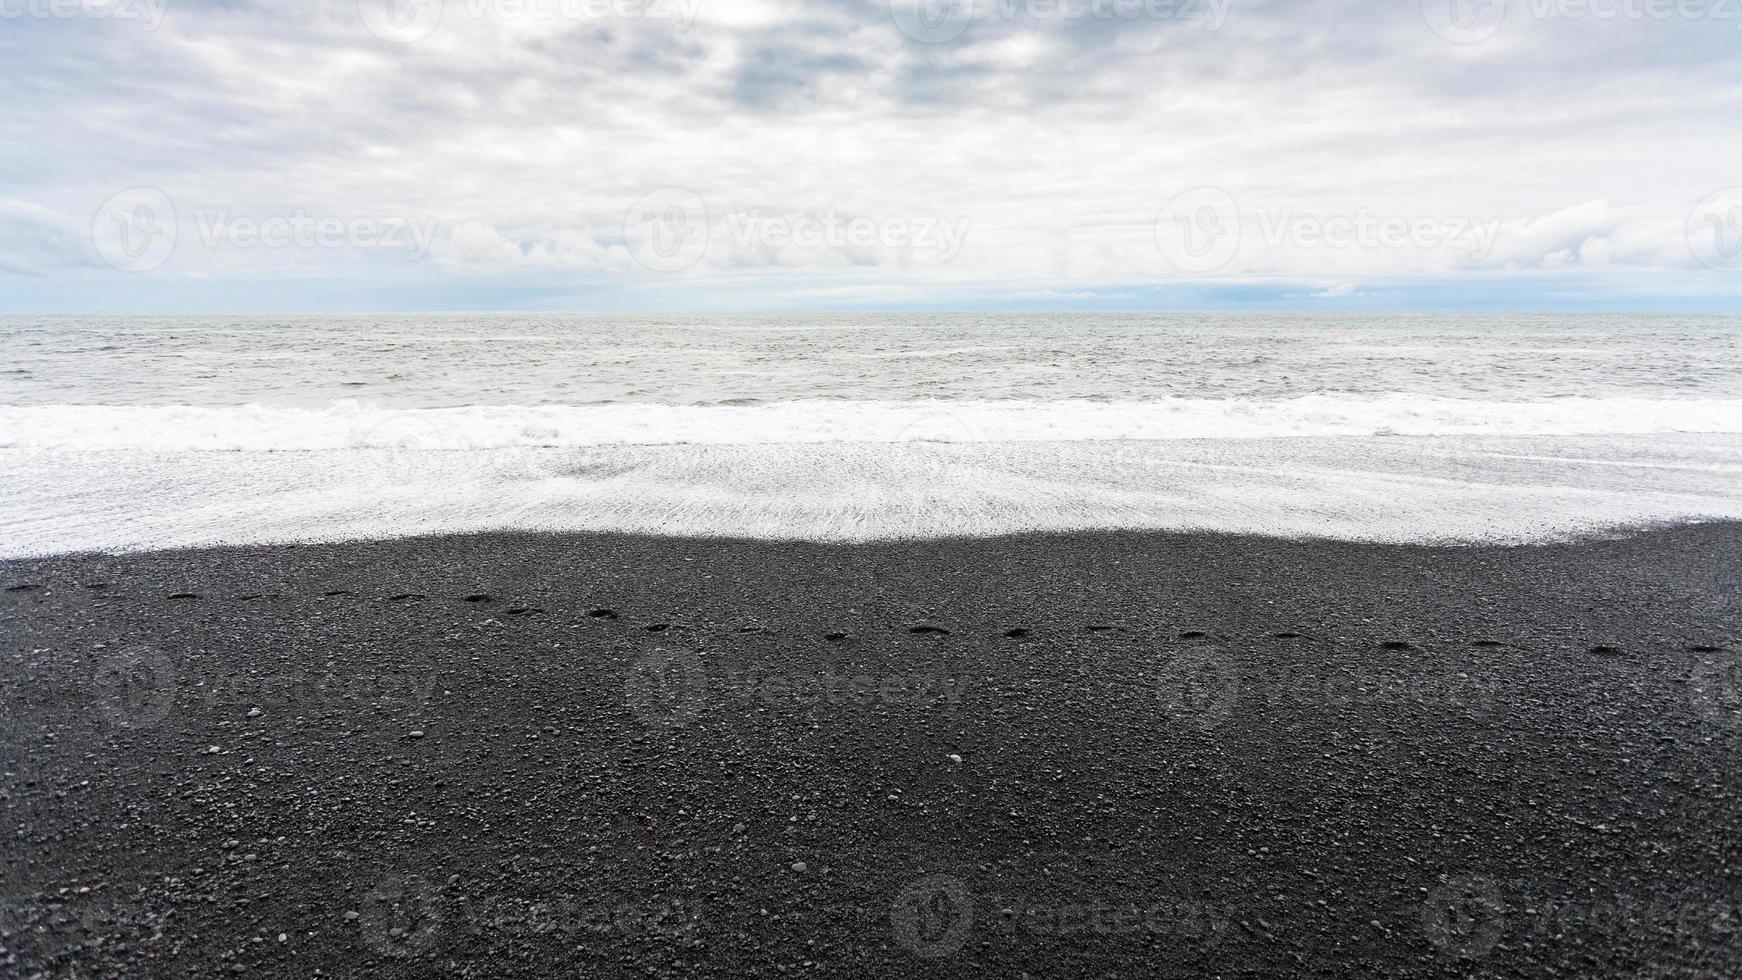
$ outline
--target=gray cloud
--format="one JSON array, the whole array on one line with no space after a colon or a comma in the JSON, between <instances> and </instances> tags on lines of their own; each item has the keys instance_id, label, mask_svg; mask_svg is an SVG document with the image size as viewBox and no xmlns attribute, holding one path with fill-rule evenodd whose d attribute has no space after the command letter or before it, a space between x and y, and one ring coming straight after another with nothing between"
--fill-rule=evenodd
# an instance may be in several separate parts
<instances>
[{"instance_id":1,"label":"gray cloud","mask_svg":"<svg viewBox=\"0 0 1742 980\"><path fill-rule=\"evenodd\" d=\"M1479 276L1500 270L1622 267L1696 270L1684 238L1689 207L1732 183L1740 109L1729 96L1742 74L1737 26L1693 19L1636 21L1534 16L1539 0L1515 0L1492 38L1452 44L1431 31L1420 4L1242 2L1128 16L1063 16L1038 1L978 0L975 18L951 41L924 44L904 34L881 0L702 0L692 24L670 16L529 16L519 0L445 0L440 26L403 44L370 33L358 2L172 1L158 27L112 18L0 20L0 76L12 96L0 123L0 171L12 200L0 214L0 276L90 270L89 217L108 196L132 186L161 188L185 225L214 208L264 219L288 213L439 221L443 235L413 277L592 276L621 284L670 282L636 263L623 243L629 204L664 186L693 190L713 213L971 221L967 239L946 263L910 248L851 246L811 249L716 241L675 279L688 291L763 276L770 291L856 269L901 294L1007 282L1063 296L1194 277L1169 263L1154 244L1157 213L1179 191L1208 184L1226 190L1247 214L1493 219L1504 231L1491 255L1251 245L1212 276L1303 279L1344 297L1375 278ZM338 250L293 254L184 239L155 277L353 276L395 257Z\"/></svg>"}]
</instances>

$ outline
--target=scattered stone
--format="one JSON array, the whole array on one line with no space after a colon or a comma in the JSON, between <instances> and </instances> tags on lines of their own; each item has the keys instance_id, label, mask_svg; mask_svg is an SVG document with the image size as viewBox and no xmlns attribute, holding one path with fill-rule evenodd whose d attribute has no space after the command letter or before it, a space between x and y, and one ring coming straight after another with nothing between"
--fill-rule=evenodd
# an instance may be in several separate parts
<instances>
[{"instance_id":1,"label":"scattered stone","mask_svg":"<svg viewBox=\"0 0 1742 980\"><path fill-rule=\"evenodd\" d=\"M952 753L947 758L954 763L959 764L963 763L963 758L961 755Z\"/></svg>"},{"instance_id":2,"label":"scattered stone","mask_svg":"<svg viewBox=\"0 0 1742 980\"><path fill-rule=\"evenodd\" d=\"M806 871L808 866L804 861L797 861L790 866L792 871L801 873Z\"/></svg>"},{"instance_id":3,"label":"scattered stone","mask_svg":"<svg viewBox=\"0 0 1742 980\"><path fill-rule=\"evenodd\" d=\"M261 709L258 706L251 708L247 715L247 717L251 719L260 717L263 713Z\"/></svg>"},{"instance_id":4,"label":"scattered stone","mask_svg":"<svg viewBox=\"0 0 1742 980\"><path fill-rule=\"evenodd\" d=\"M409 738L414 739L421 739L425 737L425 732L421 730L414 730L409 733Z\"/></svg>"}]
</instances>

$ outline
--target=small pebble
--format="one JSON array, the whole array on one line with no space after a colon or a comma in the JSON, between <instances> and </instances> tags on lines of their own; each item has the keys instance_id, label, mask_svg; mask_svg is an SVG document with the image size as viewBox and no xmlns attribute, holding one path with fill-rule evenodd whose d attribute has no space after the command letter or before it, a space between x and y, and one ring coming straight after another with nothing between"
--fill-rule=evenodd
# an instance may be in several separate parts
<instances>
[{"instance_id":1,"label":"small pebble","mask_svg":"<svg viewBox=\"0 0 1742 980\"><path fill-rule=\"evenodd\" d=\"M346 911L344 914L344 918L348 921L355 921L360 917L358 912L354 911Z\"/></svg>"},{"instance_id":2,"label":"small pebble","mask_svg":"<svg viewBox=\"0 0 1742 980\"><path fill-rule=\"evenodd\" d=\"M803 872L807 870L807 864L802 861L792 863L791 870L798 872Z\"/></svg>"},{"instance_id":3,"label":"small pebble","mask_svg":"<svg viewBox=\"0 0 1742 980\"><path fill-rule=\"evenodd\" d=\"M420 730L414 730L409 733L409 737L413 739L422 739L426 734Z\"/></svg>"},{"instance_id":4,"label":"small pebble","mask_svg":"<svg viewBox=\"0 0 1742 980\"><path fill-rule=\"evenodd\" d=\"M254 707L246 714L249 719L260 717L263 713L259 707Z\"/></svg>"},{"instance_id":5,"label":"small pebble","mask_svg":"<svg viewBox=\"0 0 1742 980\"><path fill-rule=\"evenodd\" d=\"M959 764L963 763L963 757L958 754L951 754L947 757L954 763Z\"/></svg>"}]
</instances>

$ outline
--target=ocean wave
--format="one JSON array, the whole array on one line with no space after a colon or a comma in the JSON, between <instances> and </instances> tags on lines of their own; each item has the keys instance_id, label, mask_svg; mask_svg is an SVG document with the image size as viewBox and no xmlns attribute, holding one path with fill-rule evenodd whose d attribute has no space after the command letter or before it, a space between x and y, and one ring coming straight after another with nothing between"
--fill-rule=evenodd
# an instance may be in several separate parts
<instances>
[{"instance_id":1,"label":"ocean wave","mask_svg":"<svg viewBox=\"0 0 1742 980\"><path fill-rule=\"evenodd\" d=\"M1631 398L1570 398L1533 402L1497 402L1400 395L1377 397L1314 395L1284 400L1161 399L1148 401L792 401L753 405L612 404L401 409L348 400L317 408L276 406L108 405L0 406L0 448L58 450L248 451L380 449L445 451L520 448L574 448L605 445L1070 442L1114 440L1146 441L1334 436L1571 435L1682 433L1742 433L1742 400L1666 400Z\"/></svg>"},{"instance_id":2,"label":"ocean wave","mask_svg":"<svg viewBox=\"0 0 1742 980\"><path fill-rule=\"evenodd\" d=\"M1023 443L626 446L438 452L367 449L320 452L0 452L0 557L487 531L619 532L831 541L857 541L1104 529L1187 530L1382 541L1517 542L1560 539L1633 526L1742 518L1741 435L1635 435L1513 437L1236 439Z\"/></svg>"}]
</instances>

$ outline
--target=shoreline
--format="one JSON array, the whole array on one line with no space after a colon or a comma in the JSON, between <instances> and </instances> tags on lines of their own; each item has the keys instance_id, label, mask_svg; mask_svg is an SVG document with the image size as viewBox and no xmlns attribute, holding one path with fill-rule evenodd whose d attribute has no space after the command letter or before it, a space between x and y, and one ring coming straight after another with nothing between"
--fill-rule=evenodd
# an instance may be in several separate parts
<instances>
[{"instance_id":1,"label":"shoreline","mask_svg":"<svg viewBox=\"0 0 1742 980\"><path fill-rule=\"evenodd\" d=\"M1590 437L1358 437L1085 442L1037 444L926 442L445 451L374 449L298 452L0 451L11 466L0 487L11 499L9 536L0 543L0 556L260 544L321 539L335 542L485 533L636 534L842 543L1006 537L1013 534L1150 532L1264 535L1332 541L1531 543L1601 530L1706 520L1742 520L1742 502L1734 472L1742 435L1655 434Z\"/></svg>"},{"instance_id":2,"label":"shoreline","mask_svg":"<svg viewBox=\"0 0 1742 980\"><path fill-rule=\"evenodd\" d=\"M422 975L471 969L511 976L654 974L1071 974L1726 975L1742 960L1742 689L1735 644L1742 631L1742 524L1718 522L1530 546L1373 544L1168 532L1099 531L853 544L522 532L0 561L7 793L5 954L21 973Z\"/></svg>"}]
</instances>

